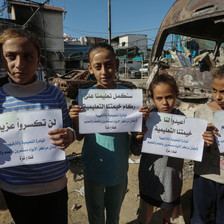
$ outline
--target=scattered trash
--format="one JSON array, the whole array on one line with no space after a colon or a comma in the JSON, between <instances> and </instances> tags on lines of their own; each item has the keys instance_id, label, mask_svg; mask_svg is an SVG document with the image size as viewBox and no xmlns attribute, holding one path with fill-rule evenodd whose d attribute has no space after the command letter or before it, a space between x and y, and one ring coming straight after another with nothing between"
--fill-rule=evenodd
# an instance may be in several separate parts
<instances>
[{"instance_id":1,"label":"scattered trash","mask_svg":"<svg viewBox=\"0 0 224 224\"><path fill-rule=\"evenodd\" d=\"M71 153L71 154L66 156L66 157L68 160L72 160L80 157L80 154L74 153L75 152Z\"/></svg>"},{"instance_id":2,"label":"scattered trash","mask_svg":"<svg viewBox=\"0 0 224 224\"><path fill-rule=\"evenodd\" d=\"M7 224L17 224L13 221L12 221Z\"/></svg>"},{"instance_id":3,"label":"scattered trash","mask_svg":"<svg viewBox=\"0 0 224 224\"><path fill-rule=\"evenodd\" d=\"M128 163L131 164L139 164L140 162L140 158L133 160L135 159L130 159L129 157Z\"/></svg>"},{"instance_id":4,"label":"scattered trash","mask_svg":"<svg viewBox=\"0 0 224 224\"><path fill-rule=\"evenodd\" d=\"M76 203L72 206L71 210L75 211L79 210L82 206L83 205L77 205Z\"/></svg>"},{"instance_id":5,"label":"scattered trash","mask_svg":"<svg viewBox=\"0 0 224 224\"><path fill-rule=\"evenodd\" d=\"M74 190L79 193L80 193L81 196L84 196L84 186L78 190Z\"/></svg>"}]
</instances>

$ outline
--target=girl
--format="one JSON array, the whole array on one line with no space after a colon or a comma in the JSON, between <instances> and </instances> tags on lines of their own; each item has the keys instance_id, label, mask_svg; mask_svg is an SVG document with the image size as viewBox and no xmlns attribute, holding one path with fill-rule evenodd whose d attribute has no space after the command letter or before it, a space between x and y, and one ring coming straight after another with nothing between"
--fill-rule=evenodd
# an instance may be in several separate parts
<instances>
[{"instance_id":1,"label":"girl","mask_svg":"<svg viewBox=\"0 0 224 224\"><path fill-rule=\"evenodd\" d=\"M140 208L140 212L139 219L140 223L149 224L152 217L154 206L161 208L164 223L176 223L180 224L185 223L180 202L180 198L182 186L182 177L183 159L176 158L165 156L142 153L139 170L139 183L141 202L142 206L145 210L145 214L141 215L141 205ZM156 107L150 111L154 112L169 113L180 115L184 115L182 112L174 108L178 93L178 88L176 82L173 77L167 74L159 74L155 76L150 85L150 91ZM206 132L205 135L210 137L213 135ZM207 142L210 143L210 139L205 137Z\"/></svg>"},{"instance_id":2,"label":"girl","mask_svg":"<svg viewBox=\"0 0 224 224\"><path fill-rule=\"evenodd\" d=\"M71 108L69 113L74 122L77 132L77 139L80 140L84 137L84 143L82 151L82 160L84 168L84 176L85 196L89 222L91 224L105 224L104 210L106 209L106 223L115 224L119 224L119 215L121 207L127 188L127 175L128 167L129 145L129 137L128 133L100 133L81 135L78 130L78 122L79 112L82 111L82 106L76 105ZM111 46L105 43L100 43L93 45L89 52L89 64L88 66L90 73L94 75L97 81L96 85L91 88L96 89L124 89L125 87L116 84L114 78L115 78L115 74L118 68L119 61L116 59L114 50ZM141 107L140 111L143 112L143 117L148 113L148 107Z\"/></svg>"},{"instance_id":3,"label":"girl","mask_svg":"<svg viewBox=\"0 0 224 224\"><path fill-rule=\"evenodd\" d=\"M52 143L59 148L64 150L74 139L73 131L66 127L71 126L71 121L68 114L66 101L61 91L52 85L39 81L35 73L39 63L40 57L40 46L38 41L32 33L21 29L11 28L4 31L0 36L0 46L2 62L9 77L9 82L0 88L0 109L1 113L6 113L11 112L16 113L22 111L31 111L28 116L32 116L32 110L38 110L61 109L63 116L63 124L64 128L53 130L48 133ZM67 199L68 201L66 173L68 169L68 160L53 162L19 166L0 169L0 187L4 195L7 205L16 224L42 224L46 223L67 224Z\"/></svg>"},{"instance_id":4,"label":"girl","mask_svg":"<svg viewBox=\"0 0 224 224\"><path fill-rule=\"evenodd\" d=\"M209 147L205 144L203 157L201 162L195 162L194 170L193 193L193 211L191 221L192 224L202 224L209 223L211 212L214 204L216 209L215 214L215 223L220 224L224 222L224 168L223 164L224 158L224 154L220 153L216 143L215 143ZM209 123L213 123L213 111L224 110L224 65L217 71L213 72L213 78L212 89L213 101L201 106L195 113L195 116L206 119ZM216 134L216 129L213 128L213 133Z\"/></svg>"}]
</instances>

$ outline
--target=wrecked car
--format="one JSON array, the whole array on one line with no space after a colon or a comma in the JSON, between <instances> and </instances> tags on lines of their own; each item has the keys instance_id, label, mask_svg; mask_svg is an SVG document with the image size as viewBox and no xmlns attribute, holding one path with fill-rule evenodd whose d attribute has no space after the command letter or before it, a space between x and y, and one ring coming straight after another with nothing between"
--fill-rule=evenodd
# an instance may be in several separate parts
<instances>
[{"instance_id":1,"label":"wrecked car","mask_svg":"<svg viewBox=\"0 0 224 224\"><path fill-rule=\"evenodd\" d=\"M58 73L58 77L53 78L52 83L53 84L62 90L63 94L68 98L75 99L78 94L78 89L81 88L86 89L84 88L89 88L94 85L96 84L96 79L95 81L94 76L89 73L88 70L74 70L62 76L61 77Z\"/></svg>"},{"instance_id":2,"label":"wrecked car","mask_svg":"<svg viewBox=\"0 0 224 224\"><path fill-rule=\"evenodd\" d=\"M146 85L146 89L148 89L151 81L158 72L159 71L167 73L174 77L179 87L179 99L191 102L206 102L211 96L211 86L212 78L210 73L212 69L216 69L224 63L224 0L218 0L213 1L203 0L177 0L170 9L161 24L159 29L153 46L148 69L148 79Z\"/></svg>"},{"instance_id":3,"label":"wrecked car","mask_svg":"<svg viewBox=\"0 0 224 224\"><path fill-rule=\"evenodd\" d=\"M56 75L59 76L52 79L51 83L61 89L63 93L68 99L72 100L76 99L76 98L78 94L78 89L84 89L89 88L97 83L97 82L93 74L90 74L88 70L74 70L64 75ZM118 84L125 86L131 89L135 89L138 87L131 82L123 80L119 80L118 78L115 78L115 82Z\"/></svg>"},{"instance_id":4,"label":"wrecked car","mask_svg":"<svg viewBox=\"0 0 224 224\"><path fill-rule=\"evenodd\" d=\"M118 69L118 76L120 77L124 77L132 79L140 79L141 77L141 72L140 72L136 69L134 67L130 67L124 68L126 67L122 67Z\"/></svg>"}]
</instances>

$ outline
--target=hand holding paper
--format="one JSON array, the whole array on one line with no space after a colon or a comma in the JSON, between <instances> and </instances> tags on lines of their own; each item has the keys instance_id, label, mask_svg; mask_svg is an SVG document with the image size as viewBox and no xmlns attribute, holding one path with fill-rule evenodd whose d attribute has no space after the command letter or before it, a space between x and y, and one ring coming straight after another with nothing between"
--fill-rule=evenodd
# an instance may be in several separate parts
<instances>
[{"instance_id":1,"label":"hand holding paper","mask_svg":"<svg viewBox=\"0 0 224 224\"><path fill-rule=\"evenodd\" d=\"M207 126L207 122L206 120L171 114L151 112L146 124L148 129L148 131L144 137L142 152L169 156L186 159L190 159L198 161L201 161L202 157L204 142L202 135L205 131ZM211 139L207 137L207 135L206 138Z\"/></svg>"},{"instance_id":2,"label":"hand holding paper","mask_svg":"<svg viewBox=\"0 0 224 224\"><path fill-rule=\"evenodd\" d=\"M60 128L62 129L56 129L48 132L49 138L52 140L51 143L52 144L57 146L57 148L62 149L64 149L68 147L74 140L74 136L73 132L69 129L65 128Z\"/></svg>"},{"instance_id":3,"label":"hand holding paper","mask_svg":"<svg viewBox=\"0 0 224 224\"><path fill-rule=\"evenodd\" d=\"M83 112L79 114L79 132L83 134L96 133L112 133L127 132L131 131L134 132L138 132L142 131L142 113L138 110L143 104L142 94L142 90L138 89L133 90L129 89L79 89L78 102L83 107ZM141 108L143 114L147 115L147 110L146 106ZM75 112L79 108L75 108L69 113L73 116L76 116Z\"/></svg>"},{"instance_id":4,"label":"hand holding paper","mask_svg":"<svg viewBox=\"0 0 224 224\"><path fill-rule=\"evenodd\" d=\"M0 167L6 167L22 165L29 164L34 164L57 161L65 159L65 152L59 149L54 145L61 144L65 144L62 148L66 147L69 143L68 136L66 132L62 127L62 111L59 109L52 109L48 110L30 111L25 112L5 113L1 114L0 125L0 130L1 134L0 143L1 147L0 156ZM53 141L60 140L52 145L48 135L49 130L52 137L53 135ZM60 138L64 138L63 140Z\"/></svg>"}]
</instances>

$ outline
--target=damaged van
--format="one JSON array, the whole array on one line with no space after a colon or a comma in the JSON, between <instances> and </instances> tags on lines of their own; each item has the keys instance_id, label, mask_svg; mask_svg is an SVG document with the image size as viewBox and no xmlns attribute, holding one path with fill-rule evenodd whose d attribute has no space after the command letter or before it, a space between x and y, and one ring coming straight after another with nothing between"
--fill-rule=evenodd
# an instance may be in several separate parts
<instances>
[{"instance_id":1,"label":"damaged van","mask_svg":"<svg viewBox=\"0 0 224 224\"><path fill-rule=\"evenodd\" d=\"M197 101L202 102L206 102L211 96L211 86L212 78L210 73L211 69L216 69L224 64L224 0L177 0L170 9L162 22L157 34L153 47L148 69L148 80L145 88L148 89L152 78L160 71L170 74L176 79L179 87L179 98L184 101L193 102Z\"/></svg>"}]
</instances>

